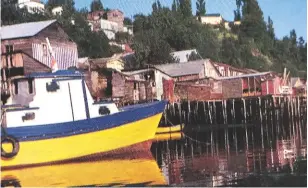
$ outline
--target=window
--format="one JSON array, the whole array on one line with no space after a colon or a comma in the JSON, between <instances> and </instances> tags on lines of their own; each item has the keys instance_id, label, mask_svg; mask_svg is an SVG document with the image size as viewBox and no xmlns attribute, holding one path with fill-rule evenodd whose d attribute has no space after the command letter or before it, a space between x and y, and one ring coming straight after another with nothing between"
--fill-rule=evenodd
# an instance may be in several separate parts
<instances>
[{"instance_id":1,"label":"window","mask_svg":"<svg viewBox=\"0 0 308 188\"><path fill-rule=\"evenodd\" d=\"M137 88L137 84L138 83L134 82L134 90L138 89Z\"/></svg>"},{"instance_id":2,"label":"window","mask_svg":"<svg viewBox=\"0 0 308 188\"><path fill-rule=\"evenodd\" d=\"M6 47L6 53L12 53L13 51L13 45L8 45L4 46Z\"/></svg>"},{"instance_id":3,"label":"window","mask_svg":"<svg viewBox=\"0 0 308 188\"><path fill-rule=\"evenodd\" d=\"M47 44L42 44L43 52L43 56L47 56Z\"/></svg>"},{"instance_id":4,"label":"window","mask_svg":"<svg viewBox=\"0 0 308 188\"><path fill-rule=\"evenodd\" d=\"M14 92L16 96L18 93L18 81L16 79L14 82Z\"/></svg>"},{"instance_id":5,"label":"window","mask_svg":"<svg viewBox=\"0 0 308 188\"><path fill-rule=\"evenodd\" d=\"M29 79L28 82L29 95L30 94L34 93L33 92L33 79Z\"/></svg>"}]
</instances>

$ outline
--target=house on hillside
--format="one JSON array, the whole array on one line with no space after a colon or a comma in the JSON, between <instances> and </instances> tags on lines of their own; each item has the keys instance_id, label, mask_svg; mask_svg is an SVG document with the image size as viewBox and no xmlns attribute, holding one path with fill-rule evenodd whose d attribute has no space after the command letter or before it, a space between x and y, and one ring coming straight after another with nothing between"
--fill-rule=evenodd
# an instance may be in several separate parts
<instances>
[{"instance_id":1,"label":"house on hillside","mask_svg":"<svg viewBox=\"0 0 308 188\"><path fill-rule=\"evenodd\" d=\"M179 61L179 63L188 62L189 60L190 55L194 52L196 54L198 54L196 49L190 49L192 50L188 50L176 51L169 54L175 59Z\"/></svg>"},{"instance_id":2,"label":"house on hillside","mask_svg":"<svg viewBox=\"0 0 308 188\"><path fill-rule=\"evenodd\" d=\"M46 41L46 38L48 38L53 49L58 66L59 69L65 69L76 66L78 58L78 52L76 43L71 40L68 35L61 27L59 23L55 20L46 20L48 21L32 22L6 26L2 26L0 33L1 33L1 52L7 54L12 53L15 51L20 50L27 54L31 56L38 61L50 67L51 65L51 58Z\"/></svg>"},{"instance_id":3,"label":"house on hillside","mask_svg":"<svg viewBox=\"0 0 308 188\"><path fill-rule=\"evenodd\" d=\"M224 20L221 14L217 13L215 14L207 14L203 16L200 17L201 20L200 20L202 24L217 25L221 24L221 22L222 24ZM198 16L197 19L199 19Z\"/></svg>"},{"instance_id":4,"label":"house on hillside","mask_svg":"<svg viewBox=\"0 0 308 188\"><path fill-rule=\"evenodd\" d=\"M51 11L53 15L61 15L63 11L63 7L61 6L56 6L58 7L54 7Z\"/></svg>"},{"instance_id":5,"label":"house on hillside","mask_svg":"<svg viewBox=\"0 0 308 188\"><path fill-rule=\"evenodd\" d=\"M128 28L129 27L124 27L124 14L121 10L113 9L115 10L110 10L106 12L107 11L102 10L91 12L88 14L87 19L93 31L97 31L101 30L105 33L109 40L114 40L117 32L125 32L132 35L132 29Z\"/></svg>"},{"instance_id":6,"label":"house on hillside","mask_svg":"<svg viewBox=\"0 0 308 188\"><path fill-rule=\"evenodd\" d=\"M29 13L42 12L44 12L45 6L40 0L18 0L18 7L21 8L26 8Z\"/></svg>"},{"instance_id":7,"label":"house on hillside","mask_svg":"<svg viewBox=\"0 0 308 188\"><path fill-rule=\"evenodd\" d=\"M124 20L124 13L121 11L117 9L114 9L107 12L107 20L110 21L114 22L118 24L118 27L119 31L123 31L124 23L123 24Z\"/></svg>"},{"instance_id":8,"label":"house on hillside","mask_svg":"<svg viewBox=\"0 0 308 188\"><path fill-rule=\"evenodd\" d=\"M203 16L200 17L200 20L202 24L206 24L214 26L217 26L223 24L224 28L228 30L232 29L230 27L231 23L233 25L237 25L237 26L241 24L241 21L237 21L231 22L227 21L223 18L221 14L217 13L215 14L207 14ZM199 17L195 18L198 20L199 20Z\"/></svg>"}]
</instances>

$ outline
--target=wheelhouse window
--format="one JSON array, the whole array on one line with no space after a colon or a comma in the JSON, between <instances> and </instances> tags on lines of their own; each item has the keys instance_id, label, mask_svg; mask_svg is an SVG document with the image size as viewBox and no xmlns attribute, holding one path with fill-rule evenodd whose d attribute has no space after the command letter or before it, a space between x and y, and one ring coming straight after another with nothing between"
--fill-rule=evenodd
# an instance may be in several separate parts
<instances>
[{"instance_id":1,"label":"wheelhouse window","mask_svg":"<svg viewBox=\"0 0 308 188\"><path fill-rule=\"evenodd\" d=\"M33 79L29 79L28 82L28 84L29 94L33 94L34 90L33 85Z\"/></svg>"},{"instance_id":2,"label":"wheelhouse window","mask_svg":"<svg viewBox=\"0 0 308 188\"><path fill-rule=\"evenodd\" d=\"M13 82L14 86L14 94L17 95L18 93L18 81L16 80Z\"/></svg>"}]
</instances>

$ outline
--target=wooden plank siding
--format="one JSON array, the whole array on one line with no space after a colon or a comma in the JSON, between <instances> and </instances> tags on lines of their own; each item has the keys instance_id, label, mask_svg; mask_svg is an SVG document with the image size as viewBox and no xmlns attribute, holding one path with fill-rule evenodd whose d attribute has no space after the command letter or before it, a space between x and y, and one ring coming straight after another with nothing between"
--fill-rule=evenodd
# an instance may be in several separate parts
<instances>
[{"instance_id":1,"label":"wooden plank siding","mask_svg":"<svg viewBox=\"0 0 308 188\"><path fill-rule=\"evenodd\" d=\"M55 22L39 32L39 33L31 37L19 38L13 39L1 40L1 52L6 54L6 45L13 45L13 51L21 50L27 54L31 55L35 59L50 67L51 65L51 57L48 50L46 40L47 36L53 49L58 66L58 69L66 69L70 67L77 66L78 56L77 44L73 42L57 22Z\"/></svg>"},{"instance_id":2,"label":"wooden plank siding","mask_svg":"<svg viewBox=\"0 0 308 188\"><path fill-rule=\"evenodd\" d=\"M58 65L58 69L66 69L70 67L76 66L78 58L78 53L77 48L72 47L64 46L63 47L52 44L52 46L55 56L56 61ZM36 43L32 43L33 55L33 57L46 65L50 67L51 65L51 57L49 53L44 52L44 50L43 46L47 44L46 43L42 43L40 44Z\"/></svg>"}]
</instances>

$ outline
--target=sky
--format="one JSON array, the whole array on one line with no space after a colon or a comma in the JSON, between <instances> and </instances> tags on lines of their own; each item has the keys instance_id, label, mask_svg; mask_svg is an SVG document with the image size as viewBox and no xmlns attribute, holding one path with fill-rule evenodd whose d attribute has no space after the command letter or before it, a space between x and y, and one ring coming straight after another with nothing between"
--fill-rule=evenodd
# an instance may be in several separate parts
<instances>
[{"instance_id":1,"label":"sky","mask_svg":"<svg viewBox=\"0 0 308 188\"><path fill-rule=\"evenodd\" d=\"M269 15L273 21L276 37L280 39L284 36L288 35L292 29L295 29L298 37L302 36L307 41L307 0L258 0L259 5L264 13L264 18L266 22ZM113 9L119 9L123 11L126 17L132 18L136 13L150 14L152 9L152 3L156 0L101 0L104 6ZM206 0L206 7L207 13L220 13L226 21L227 20L232 21L234 17L233 11L236 7L235 0ZM92 0L75 0L75 5L77 9L86 7L89 9L90 4ZM165 6L171 7L173 0L160 0L161 4ZM196 0L192 0L193 13L195 13L196 7Z\"/></svg>"}]
</instances>

